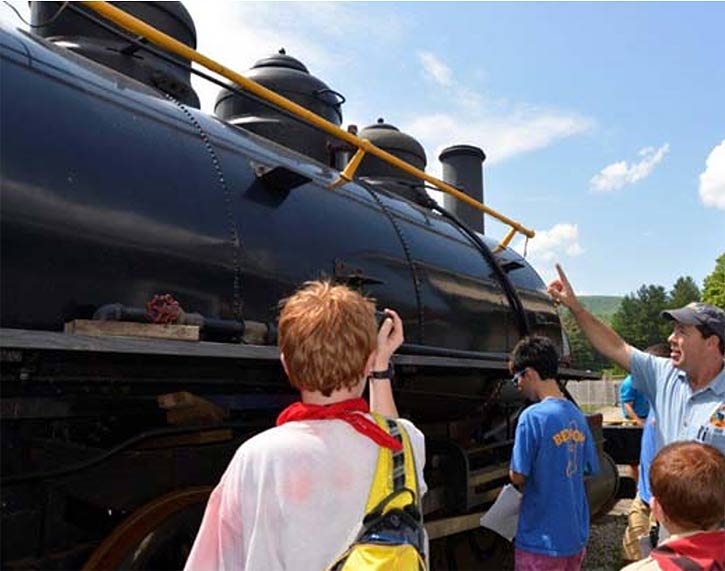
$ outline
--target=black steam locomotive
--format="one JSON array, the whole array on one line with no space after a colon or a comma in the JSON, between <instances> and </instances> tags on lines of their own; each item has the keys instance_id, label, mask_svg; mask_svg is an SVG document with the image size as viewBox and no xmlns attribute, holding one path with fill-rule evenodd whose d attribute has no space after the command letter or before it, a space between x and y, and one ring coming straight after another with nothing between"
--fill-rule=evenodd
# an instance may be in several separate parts
<instances>
[{"instance_id":1,"label":"black steam locomotive","mask_svg":"<svg viewBox=\"0 0 725 571\"><path fill-rule=\"evenodd\" d=\"M429 198L421 181L374 157L365 157L354 180L331 190L352 152L347 145L230 84L221 88L213 117L198 110L198 99L190 85L190 62L153 48L74 3L32 2L34 33L0 30L0 263L0 330L2 378L2 568L173 569L182 566L209 493L237 446L251 435L271 425L278 410L294 398L278 363L274 327L278 302L307 280L325 277L354 286L402 315L408 341L398 356L397 398L402 412L423 427L428 440L428 495L424 504L435 569L497 566L496 541L478 527L478 517L506 480L515 420L524 403L505 380L507 352L527 332L548 335L567 356L560 321L539 276L520 255L483 235L482 215L458 207L442 208ZM301 62L282 52L260 61L245 75L341 126L343 97L313 76ZM67 323L148 322L154 311L200 329L201 341L73 334ZM193 48L196 40L193 22L180 2L116 2L122 8ZM444 178L480 200L482 150L461 144L443 151ZM427 163L419 142L381 121L361 131L362 138L422 169ZM618 486L612 462L602 461L603 473L588 483L593 512L604 509ZM590 418L595 434L601 434L599 417ZM563 378L580 376L562 365Z\"/></svg>"}]
</instances>

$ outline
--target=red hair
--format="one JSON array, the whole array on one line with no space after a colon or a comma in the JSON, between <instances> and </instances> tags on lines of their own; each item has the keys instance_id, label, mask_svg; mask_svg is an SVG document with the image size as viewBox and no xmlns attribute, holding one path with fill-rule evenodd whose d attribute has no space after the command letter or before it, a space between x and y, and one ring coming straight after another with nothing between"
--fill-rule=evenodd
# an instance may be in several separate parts
<instances>
[{"instance_id":1,"label":"red hair","mask_svg":"<svg viewBox=\"0 0 725 571\"><path fill-rule=\"evenodd\" d=\"M681 527L689 530L708 529L722 521L725 516L725 456L717 449L709 445L693 442L676 442L662 448L653 461L650 470L650 485L653 496L655 496L668 518Z\"/></svg>"},{"instance_id":2,"label":"red hair","mask_svg":"<svg viewBox=\"0 0 725 571\"><path fill-rule=\"evenodd\" d=\"M284 356L290 382L296 389L319 392L328 397L334 390L355 387L364 375L367 360L376 347L377 330L375 318L375 303L350 288L323 281L307 282L291 297L283 301L279 322L279 347Z\"/></svg>"}]
</instances>

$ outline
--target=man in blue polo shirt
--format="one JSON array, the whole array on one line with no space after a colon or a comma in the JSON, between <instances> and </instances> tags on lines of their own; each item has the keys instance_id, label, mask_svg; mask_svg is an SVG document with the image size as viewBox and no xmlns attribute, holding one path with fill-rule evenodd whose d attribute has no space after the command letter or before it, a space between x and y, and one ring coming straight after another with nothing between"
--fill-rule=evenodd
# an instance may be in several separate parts
<instances>
[{"instance_id":1,"label":"man in blue polo shirt","mask_svg":"<svg viewBox=\"0 0 725 571\"><path fill-rule=\"evenodd\" d=\"M579 571L584 557L584 550L589 534L589 508L584 485L583 475L599 471L595 445L585 417L575 404L565 397L555 379L558 367L558 356L552 343L547 337L531 336L520 341L512 352L510 368L518 388L529 400L537 401L522 412L518 420L509 476L514 485L524 489L515 542L515 571Z\"/></svg>"},{"instance_id":2,"label":"man in blue polo shirt","mask_svg":"<svg viewBox=\"0 0 725 571\"><path fill-rule=\"evenodd\" d=\"M725 356L725 311L712 305L693 303L679 309L662 312L663 317L673 321L673 331L668 340L670 347L670 358L655 357L633 348L608 326L597 319L581 305L561 268L557 265L560 278L549 284L548 291L556 303L561 303L570 309L583 333L598 351L632 373L634 387L646 396L654 410L659 441L663 446L676 441L694 440L709 444L725 453L725 370L723 360Z\"/></svg>"}]
</instances>

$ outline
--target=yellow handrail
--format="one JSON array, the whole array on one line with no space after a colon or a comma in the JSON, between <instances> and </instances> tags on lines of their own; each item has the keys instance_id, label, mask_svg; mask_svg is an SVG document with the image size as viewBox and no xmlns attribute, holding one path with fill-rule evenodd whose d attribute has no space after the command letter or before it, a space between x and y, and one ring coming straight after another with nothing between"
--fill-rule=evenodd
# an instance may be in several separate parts
<instances>
[{"instance_id":1,"label":"yellow handrail","mask_svg":"<svg viewBox=\"0 0 725 571\"><path fill-rule=\"evenodd\" d=\"M377 147L367 140L361 139L331 123L305 108L220 64L149 25L106 2L98 1L83 1L82 4L123 28L173 53L195 62L237 84L244 89L290 112L322 130L356 147L358 151L340 176L343 181L350 180L365 153L373 155L428 183L460 200L510 226L514 233L519 232L530 238L534 237L534 231L479 202L452 186L416 168L395 156ZM500 247L505 247L514 235L509 231L508 239L501 242Z\"/></svg>"},{"instance_id":2,"label":"yellow handrail","mask_svg":"<svg viewBox=\"0 0 725 571\"><path fill-rule=\"evenodd\" d=\"M331 185L332 188L336 188L341 185L352 180L355 172L364 158L365 152L362 148L358 148L355 154L350 160L340 175L337 181ZM367 140L362 140L368 142Z\"/></svg>"}]
</instances>

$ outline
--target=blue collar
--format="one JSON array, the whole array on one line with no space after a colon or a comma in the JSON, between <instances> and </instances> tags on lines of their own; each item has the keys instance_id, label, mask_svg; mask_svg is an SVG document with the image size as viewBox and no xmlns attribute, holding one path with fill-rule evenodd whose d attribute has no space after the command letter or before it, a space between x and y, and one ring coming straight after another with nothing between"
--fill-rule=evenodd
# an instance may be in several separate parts
<instances>
[{"instance_id":1,"label":"blue collar","mask_svg":"<svg viewBox=\"0 0 725 571\"><path fill-rule=\"evenodd\" d=\"M717 375L712 379L708 385L692 394L698 394L711 389L717 396L721 397L725 396L725 361L723 367ZM687 374L678 368L677 373L679 379L689 383Z\"/></svg>"},{"instance_id":2,"label":"blue collar","mask_svg":"<svg viewBox=\"0 0 725 571\"><path fill-rule=\"evenodd\" d=\"M715 378L710 382L709 386L719 397L725 396L725 362L723 367Z\"/></svg>"}]
</instances>

